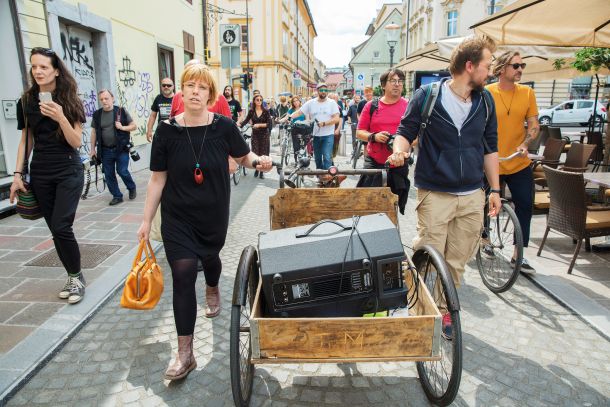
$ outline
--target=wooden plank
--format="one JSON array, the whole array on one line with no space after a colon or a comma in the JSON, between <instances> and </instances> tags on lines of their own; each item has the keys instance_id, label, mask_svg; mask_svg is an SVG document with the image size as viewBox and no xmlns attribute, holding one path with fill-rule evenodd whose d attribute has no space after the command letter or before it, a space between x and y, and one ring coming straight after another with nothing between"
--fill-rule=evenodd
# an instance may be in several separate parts
<instances>
[{"instance_id":1,"label":"wooden plank","mask_svg":"<svg viewBox=\"0 0 610 407\"><path fill-rule=\"evenodd\" d=\"M425 357L432 356L432 339L434 331L434 316L414 316L410 317L357 318L271 318L258 320L260 353L263 358L322 359L353 358L359 359L376 358Z\"/></svg>"},{"instance_id":2,"label":"wooden plank","mask_svg":"<svg viewBox=\"0 0 610 407\"><path fill-rule=\"evenodd\" d=\"M403 357L381 358L336 358L314 359L310 358L306 359L284 358L261 358L257 359L253 358L249 362L253 364L279 364L286 363L290 364L299 363L335 363L339 364L344 363L366 363L373 362L377 363L382 362L406 362L429 361L437 361L441 359L440 355L435 357Z\"/></svg>"},{"instance_id":3,"label":"wooden plank","mask_svg":"<svg viewBox=\"0 0 610 407\"><path fill-rule=\"evenodd\" d=\"M398 225L397 212L397 196L387 187L379 188L341 188L293 189L278 189L275 195L269 198L271 230L312 224L324 219L331 219L335 220L349 218L355 215L365 215L385 212L395 225Z\"/></svg>"}]
</instances>

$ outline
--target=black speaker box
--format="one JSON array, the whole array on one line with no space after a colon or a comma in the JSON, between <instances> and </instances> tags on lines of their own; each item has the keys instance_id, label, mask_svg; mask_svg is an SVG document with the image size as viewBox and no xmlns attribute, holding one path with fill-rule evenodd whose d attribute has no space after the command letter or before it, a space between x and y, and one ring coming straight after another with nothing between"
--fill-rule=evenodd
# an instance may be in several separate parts
<instances>
[{"instance_id":1,"label":"black speaker box","mask_svg":"<svg viewBox=\"0 0 610 407\"><path fill-rule=\"evenodd\" d=\"M362 314L406 305L407 289L404 284L402 266L405 255L398 230L387 215L381 213L333 221L322 221L315 224L260 233L258 245L266 316L314 317L327 316L361 316Z\"/></svg>"}]
</instances>

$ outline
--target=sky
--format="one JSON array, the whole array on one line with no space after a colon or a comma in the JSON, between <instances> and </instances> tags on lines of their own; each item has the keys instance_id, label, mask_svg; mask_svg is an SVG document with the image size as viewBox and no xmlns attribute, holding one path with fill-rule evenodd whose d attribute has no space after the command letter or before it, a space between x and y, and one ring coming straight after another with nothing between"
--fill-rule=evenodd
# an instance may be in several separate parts
<instances>
[{"instance_id":1,"label":"sky","mask_svg":"<svg viewBox=\"0 0 610 407\"><path fill-rule=\"evenodd\" d=\"M314 41L314 55L324 63L328 68L333 67L347 66L351 58L351 49L362 42L367 38L364 34L369 24L376 15L376 11L385 3L399 3L399 0L307 0L311 11L318 36Z\"/></svg>"}]
</instances>

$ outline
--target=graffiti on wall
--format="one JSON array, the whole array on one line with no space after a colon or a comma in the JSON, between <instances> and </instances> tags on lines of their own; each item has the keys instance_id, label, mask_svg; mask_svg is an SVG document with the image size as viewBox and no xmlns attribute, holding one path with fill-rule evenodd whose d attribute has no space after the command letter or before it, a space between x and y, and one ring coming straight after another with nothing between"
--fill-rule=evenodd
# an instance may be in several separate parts
<instances>
[{"instance_id":1,"label":"graffiti on wall","mask_svg":"<svg viewBox=\"0 0 610 407\"><path fill-rule=\"evenodd\" d=\"M89 147L91 118L94 112L98 107L97 98L96 75L93 58L93 52L92 33L79 28L69 27L60 23L60 36L62 48L60 56L68 68L72 73L77 83L79 96L81 99L87 119L86 123L83 127L83 145L86 152Z\"/></svg>"},{"instance_id":2,"label":"graffiti on wall","mask_svg":"<svg viewBox=\"0 0 610 407\"><path fill-rule=\"evenodd\" d=\"M150 109L154 96L154 86L152 81L150 72L139 70L133 66L130 56L124 56L121 61L121 65L117 71L117 84L118 88L117 103L128 111L135 121L140 123L137 128L133 133L135 144L141 144L146 143L146 122L150 115Z\"/></svg>"}]
</instances>

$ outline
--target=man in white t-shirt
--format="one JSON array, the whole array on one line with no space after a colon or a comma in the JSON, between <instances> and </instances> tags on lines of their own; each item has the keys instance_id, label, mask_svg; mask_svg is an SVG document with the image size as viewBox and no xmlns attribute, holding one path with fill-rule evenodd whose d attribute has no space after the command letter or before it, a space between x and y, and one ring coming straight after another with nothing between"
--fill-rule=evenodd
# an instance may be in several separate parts
<instances>
[{"instance_id":1,"label":"man in white t-shirt","mask_svg":"<svg viewBox=\"0 0 610 407\"><path fill-rule=\"evenodd\" d=\"M298 110L290 115L292 119L304 114L316 121L313 133L314 137L313 142L315 160L317 169L328 169L332 164L332 153L334 141L334 134L335 124L339 124L340 116L339 107L335 101L327 98L328 90L326 83L321 83L317 85L318 97L307 102Z\"/></svg>"}]
</instances>

